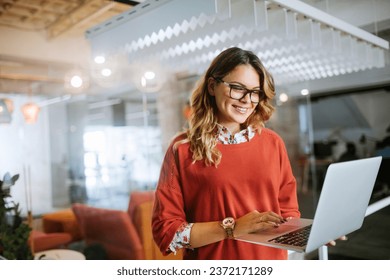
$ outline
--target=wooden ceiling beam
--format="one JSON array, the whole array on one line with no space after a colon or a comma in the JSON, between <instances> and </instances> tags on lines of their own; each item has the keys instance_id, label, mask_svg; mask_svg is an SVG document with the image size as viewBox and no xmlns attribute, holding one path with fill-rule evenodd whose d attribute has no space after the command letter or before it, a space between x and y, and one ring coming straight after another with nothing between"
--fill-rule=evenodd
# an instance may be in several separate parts
<instances>
[{"instance_id":1,"label":"wooden ceiling beam","mask_svg":"<svg viewBox=\"0 0 390 280\"><path fill-rule=\"evenodd\" d=\"M85 22L90 20L90 19L107 11L115 6L115 2L104 0L87 0L82 4L78 6L69 13L61 16L53 23L47 28L47 35L48 39L52 39L78 26L81 22Z\"/></svg>"},{"instance_id":2,"label":"wooden ceiling beam","mask_svg":"<svg viewBox=\"0 0 390 280\"><path fill-rule=\"evenodd\" d=\"M0 73L0 79L13 80L31 81L44 82L58 83L62 84L64 83L64 79L54 77L38 75L25 74L7 73Z\"/></svg>"}]
</instances>

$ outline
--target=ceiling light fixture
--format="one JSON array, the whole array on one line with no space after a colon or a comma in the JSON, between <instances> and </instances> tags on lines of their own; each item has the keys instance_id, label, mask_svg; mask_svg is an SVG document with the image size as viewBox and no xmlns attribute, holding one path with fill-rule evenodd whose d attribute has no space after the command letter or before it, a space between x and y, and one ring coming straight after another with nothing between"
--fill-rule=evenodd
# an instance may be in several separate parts
<instances>
[{"instance_id":1,"label":"ceiling light fixture","mask_svg":"<svg viewBox=\"0 0 390 280\"><path fill-rule=\"evenodd\" d=\"M131 77L130 81L134 84L139 91L148 93L157 92L161 90L166 81L166 74L160 64L156 61L150 61L146 62L140 63L135 63L131 65L131 69L129 73L130 77Z\"/></svg>"},{"instance_id":2,"label":"ceiling light fixture","mask_svg":"<svg viewBox=\"0 0 390 280\"><path fill-rule=\"evenodd\" d=\"M126 76L126 69L123 65L125 62L127 65L127 57L123 58L119 53L114 55L106 56L104 63L100 64L93 63L90 70L91 76L94 82L99 86L107 88L113 87L117 86L123 82L122 77Z\"/></svg>"},{"instance_id":3,"label":"ceiling light fixture","mask_svg":"<svg viewBox=\"0 0 390 280\"><path fill-rule=\"evenodd\" d=\"M75 93L79 93L89 87L89 76L83 71L81 69L75 68L66 73L65 77L64 78L64 86L67 91Z\"/></svg>"},{"instance_id":4,"label":"ceiling light fixture","mask_svg":"<svg viewBox=\"0 0 390 280\"><path fill-rule=\"evenodd\" d=\"M158 60L167 71L179 72L184 71L202 74L213 58L222 50L230 46L237 46L255 51L273 75L277 84L282 85L330 77L384 66L384 51L390 47L388 42L374 35L345 22L298 0L226 0L204 1L182 0L148 0L145 5L140 5L105 22L88 30L86 34L92 44L93 51L111 53L120 50L128 54L131 64ZM136 31L132 26L139 27Z\"/></svg>"},{"instance_id":5,"label":"ceiling light fixture","mask_svg":"<svg viewBox=\"0 0 390 280\"><path fill-rule=\"evenodd\" d=\"M154 72L152 71L145 71L141 78L141 86L143 90L148 91L155 91L155 89L157 86L156 76Z\"/></svg>"},{"instance_id":6,"label":"ceiling light fixture","mask_svg":"<svg viewBox=\"0 0 390 280\"><path fill-rule=\"evenodd\" d=\"M152 71L146 71L144 74L145 79L152 80L156 77L156 74Z\"/></svg>"},{"instance_id":7,"label":"ceiling light fixture","mask_svg":"<svg viewBox=\"0 0 390 280\"><path fill-rule=\"evenodd\" d=\"M105 62L106 60L104 56L100 55L97 56L96 55L94 59L95 63L100 64L106 63Z\"/></svg>"},{"instance_id":8,"label":"ceiling light fixture","mask_svg":"<svg viewBox=\"0 0 390 280\"><path fill-rule=\"evenodd\" d=\"M307 89L302 89L301 91L301 95L305 96L309 94L309 90Z\"/></svg>"},{"instance_id":9,"label":"ceiling light fixture","mask_svg":"<svg viewBox=\"0 0 390 280\"><path fill-rule=\"evenodd\" d=\"M106 77L107 77L111 76L112 72L111 69L107 68L105 68L101 70L101 74Z\"/></svg>"},{"instance_id":10,"label":"ceiling light fixture","mask_svg":"<svg viewBox=\"0 0 390 280\"><path fill-rule=\"evenodd\" d=\"M279 99L282 103L283 101L283 103L288 101L288 95L285 93L281 93L279 97Z\"/></svg>"},{"instance_id":11,"label":"ceiling light fixture","mask_svg":"<svg viewBox=\"0 0 390 280\"><path fill-rule=\"evenodd\" d=\"M70 81L70 85L75 88L79 88L83 85L83 81L81 77L79 75L75 75L71 77Z\"/></svg>"}]
</instances>

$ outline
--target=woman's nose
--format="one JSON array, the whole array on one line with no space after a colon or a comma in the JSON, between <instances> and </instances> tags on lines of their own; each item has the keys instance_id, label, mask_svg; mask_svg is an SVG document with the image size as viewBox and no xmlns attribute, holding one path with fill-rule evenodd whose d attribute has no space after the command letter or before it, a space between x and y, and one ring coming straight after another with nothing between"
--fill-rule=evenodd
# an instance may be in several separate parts
<instances>
[{"instance_id":1,"label":"woman's nose","mask_svg":"<svg viewBox=\"0 0 390 280\"><path fill-rule=\"evenodd\" d=\"M251 102L250 96L250 92L247 92L240 100L240 102L246 103Z\"/></svg>"}]
</instances>

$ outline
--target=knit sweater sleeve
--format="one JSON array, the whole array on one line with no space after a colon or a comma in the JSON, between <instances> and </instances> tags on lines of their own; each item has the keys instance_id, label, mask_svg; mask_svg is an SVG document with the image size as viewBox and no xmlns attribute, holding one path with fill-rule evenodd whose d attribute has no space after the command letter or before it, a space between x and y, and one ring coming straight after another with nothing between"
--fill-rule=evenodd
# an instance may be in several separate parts
<instances>
[{"instance_id":1,"label":"knit sweater sleeve","mask_svg":"<svg viewBox=\"0 0 390 280\"><path fill-rule=\"evenodd\" d=\"M286 148L284 143L280 138L279 144L280 166L280 183L279 196L278 200L280 205L281 215L286 218L289 217L300 217L300 213L298 209L298 202L296 190L296 180L293 174L290 162L288 156Z\"/></svg>"},{"instance_id":2,"label":"knit sweater sleeve","mask_svg":"<svg viewBox=\"0 0 390 280\"><path fill-rule=\"evenodd\" d=\"M178 229L187 224L186 217L184 210L184 206L183 197L180 184L180 180L177 163L178 163L175 158L175 150L172 144L168 149L163 162L155 196L155 200L152 218L152 225L153 237L163 255L168 255L171 251L169 247Z\"/></svg>"}]
</instances>

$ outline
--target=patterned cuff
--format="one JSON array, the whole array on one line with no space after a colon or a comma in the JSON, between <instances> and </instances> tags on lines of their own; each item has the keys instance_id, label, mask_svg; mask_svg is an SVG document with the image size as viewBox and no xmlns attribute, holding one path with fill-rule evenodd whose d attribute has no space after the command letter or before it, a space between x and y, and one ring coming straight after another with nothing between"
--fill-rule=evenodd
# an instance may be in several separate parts
<instances>
[{"instance_id":1,"label":"patterned cuff","mask_svg":"<svg viewBox=\"0 0 390 280\"><path fill-rule=\"evenodd\" d=\"M169 250L175 254L176 254L177 250L181 249L182 248L189 248L190 246L190 235L193 224L194 223L190 223L186 224L187 223L183 224L182 224L176 232L174 237L172 241L169 246Z\"/></svg>"}]
</instances>

